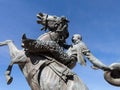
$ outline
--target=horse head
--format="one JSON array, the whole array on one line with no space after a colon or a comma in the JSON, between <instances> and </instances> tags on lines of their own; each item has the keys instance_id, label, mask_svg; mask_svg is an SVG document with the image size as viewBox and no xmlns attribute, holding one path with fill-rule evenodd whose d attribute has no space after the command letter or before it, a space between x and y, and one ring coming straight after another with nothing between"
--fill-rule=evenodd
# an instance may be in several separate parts
<instances>
[{"instance_id":1,"label":"horse head","mask_svg":"<svg viewBox=\"0 0 120 90\"><path fill-rule=\"evenodd\" d=\"M55 31L58 27L61 22L64 23L62 22L67 22L68 24L68 22L67 18L63 16L61 17L56 16L52 15L50 15L43 13L38 13L37 15L38 21L37 19L37 23L43 25L44 27L40 30L47 30L48 29L50 31Z\"/></svg>"}]
</instances>

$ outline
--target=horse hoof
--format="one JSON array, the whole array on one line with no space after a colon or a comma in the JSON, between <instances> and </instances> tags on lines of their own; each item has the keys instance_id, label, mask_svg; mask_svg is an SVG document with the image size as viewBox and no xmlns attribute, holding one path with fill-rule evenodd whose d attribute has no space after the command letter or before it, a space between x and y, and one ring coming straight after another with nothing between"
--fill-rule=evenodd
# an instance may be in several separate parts
<instances>
[{"instance_id":1,"label":"horse hoof","mask_svg":"<svg viewBox=\"0 0 120 90\"><path fill-rule=\"evenodd\" d=\"M8 80L7 78L7 85L10 85L13 80L12 76L11 78L10 76Z\"/></svg>"},{"instance_id":2,"label":"horse hoof","mask_svg":"<svg viewBox=\"0 0 120 90\"><path fill-rule=\"evenodd\" d=\"M112 70L113 71L105 71L104 74L104 79L110 84L115 86L119 86L120 88L120 63L114 63L109 66Z\"/></svg>"}]
</instances>

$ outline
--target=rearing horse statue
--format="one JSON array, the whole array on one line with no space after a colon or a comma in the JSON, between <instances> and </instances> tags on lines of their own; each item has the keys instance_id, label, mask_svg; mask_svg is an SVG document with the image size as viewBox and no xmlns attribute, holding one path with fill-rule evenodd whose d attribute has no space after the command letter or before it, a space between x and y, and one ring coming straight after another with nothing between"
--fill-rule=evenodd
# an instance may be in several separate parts
<instances>
[{"instance_id":1,"label":"rearing horse statue","mask_svg":"<svg viewBox=\"0 0 120 90\"><path fill-rule=\"evenodd\" d=\"M86 86L79 78L75 73L73 73L67 64L70 63L71 57L69 57L68 57L66 53L63 52L61 48L60 47L66 48L66 43L65 39L68 38L69 34L68 30L67 29L68 25L67 24L69 21L64 17L60 17L48 15L43 13L40 13L36 16L40 19L37 22L45 27L42 28L42 30L49 30L48 32L42 35L36 40L29 39L26 41L27 38L24 34L22 38L23 40L23 44L21 45L25 48L22 50L18 50L16 46L14 44L12 40L7 40L3 42L0 42L0 46L8 45L10 52L11 61L9 65L5 74L6 75L7 83L8 84L10 84L11 83L13 78L10 76L12 68L12 67L14 64L18 64L26 79L28 83L31 88L31 90L88 90L88 88ZM119 75L119 70L120 68L118 68L119 64L115 64L109 67L113 69L110 71L106 71L104 75L106 80L111 84L113 85L120 86L119 84L120 80L119 79L115 80L115 79L120 77L118 76L120 75L116 76L111 82L110 78L116 74L113 74L112 76L108 73L116 73L116 66L117 68L117 72ZM56 55L50 55L54 52L55 53L57 49L58 49L64 53L64 54L58 53L59 55L57 58ZM27 43L28 44L35 44L35 47L27 47ZM39 45L41 45L40 49L39 50L34 52L34 48L38 48ZM52 46L53 42L55 46L56 47L52 47L48 48L44 45ZM30 54L29 52L29 48L32 50ZM48 50L47 55L44 51ZM96 62L90 61L94 64L96 64ZM62 54L64 58L58 58L61 57L62 57ZM40 42L36 44L37 41L39 41ZM52 51L50 52L49 50L51 49ZM66 56L67 58L66 60L65 58ZM90 58L89 56L86 57ZM36 54L35 54L36 52L38 53ZM72 57L73 59L71 60L75 59ZM74 66L73 64L73 66L72 69Z\"/></svg>"},{"instance_id":2,"label":"rearing horse statue","mask_svg":"<svg viewBox=\"0 0 120 90\"><path fill-rule=\"evenodd\" d=\"M85 84L80 80L78 76L74 73L66 66L55 59L51 57L47 56L43 54L41 54L37 55L28 53L24 50L18 50L14 44L12 40L7 40L3 42L0 42L0 46L8 45L10 52L11 60L10 65L9 65L5 74L6 74L7 84L10 84L12 81L12 77L10 76L13 64L18 64L26 79L31 88L31 90L87 90L87 88ZM40 16L42 21L41 22L43 26L46 22L47 24L48 25L43 28L49 28L50 30L49 32L44 34L38 38L39 40L48 41L50 40L55 41L60 41L57 43L66 42L62 40L68 37L68 34L67 31L64 32L67 33L67 37L65 33L65 36L64 37L58 38L59 36L64 35L64 33L59 30L64 29L65 29L67 25L63 26L61 25L61 21L60 23L56 23L56 20L61 19L59 18L54 17L44 14L41 13L37 16ZM57 33L54 29L53 31L53 26L51 26L51 23L55 23L54 27L58 28L58 32ZM53 18L57 18L55 20L51 19ZM25 37L23 34L23 38ZM54 38L51 36L55 36Z\"/></svg>"}]
</instances>

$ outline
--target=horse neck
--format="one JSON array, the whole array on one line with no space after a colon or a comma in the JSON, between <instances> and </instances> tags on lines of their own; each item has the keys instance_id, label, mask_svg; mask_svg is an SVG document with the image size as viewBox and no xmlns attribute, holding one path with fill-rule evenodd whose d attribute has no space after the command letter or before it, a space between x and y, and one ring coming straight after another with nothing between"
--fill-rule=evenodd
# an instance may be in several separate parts
<instances>
[{"instance_id":1,"label":"horse neck","mask_svg":"<svg viewBox=\"0 0 120 90\"><path fill-rule=\"evenodd\" d=\"M53 41L56 41L57 40L59 35L58 34L58 33L50 31L46 33L45 33L39 37L38 36L38 40Z\"/></svg>"}]
</instances>

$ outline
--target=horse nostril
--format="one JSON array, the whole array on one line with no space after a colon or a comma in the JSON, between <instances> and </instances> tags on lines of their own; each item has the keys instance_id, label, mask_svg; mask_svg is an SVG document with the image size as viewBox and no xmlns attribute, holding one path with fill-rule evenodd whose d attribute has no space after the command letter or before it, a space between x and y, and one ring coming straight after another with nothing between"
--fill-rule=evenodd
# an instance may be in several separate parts
<instances>
[{"instance_id":1,"label":"horse nostril","mask_svg":"<svg viewBox=\"0 0 120 90\"><path fill-rule=\"evenodd\" d=\"M38 13L37 16L37 18L41 19L41 17Z\"/></svg>"},{"instance_id":2,"label":"horse nostril","mask_svg":"<svg viewBox=\"0 0 120 90\"><path fill-rule=\"evenodd\" d=\"M40 24L43 22L39 20L38 21L37 19L37 23Z\"/></svg>"}]
</instances>

